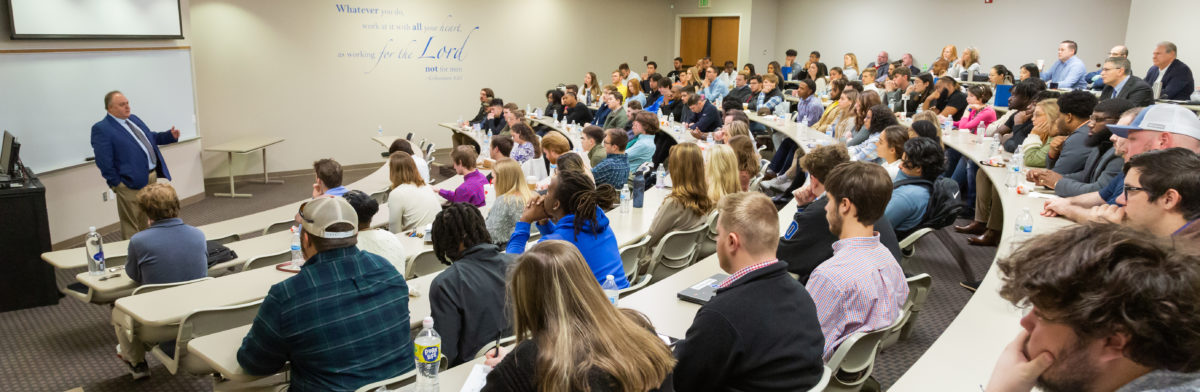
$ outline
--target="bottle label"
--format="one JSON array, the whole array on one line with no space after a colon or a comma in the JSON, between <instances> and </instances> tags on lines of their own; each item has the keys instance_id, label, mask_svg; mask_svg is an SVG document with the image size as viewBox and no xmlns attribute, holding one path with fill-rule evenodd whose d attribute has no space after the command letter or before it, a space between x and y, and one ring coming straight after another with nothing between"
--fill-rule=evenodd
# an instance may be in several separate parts
<instances>
[{"instance_id":1,"label":"bottle label","mask_svg":"<svg viewBox=\"0 0 1200 392\"><path fill-rule=\"evenodd\" d=\"M440 356L440 345L428 346L424 346L414 343L415 356L417 363L435 363L439 362Z\"/></svg>"},{"instance_id":2,"label":"bottle label","mask_svg":"<svg viewBox=\"0 0 1200 392\"><path fill-rule=\"evenodd\" d=\"M1032 233L1032 225L1022 225L1024 226L1019 226L1020 231L1024 233Z\"/></svg>"},{"instance_id":3,"label":"bottle label","mask_svg":"<svg viewBox=\"0 0 1200 392\"><path fill-rule=\"evenodd\" d=\"M98 252L91 257L96 261L103 261L104 259L104 255L102 251L100 252Z\"/></svg>"}]
</instances>

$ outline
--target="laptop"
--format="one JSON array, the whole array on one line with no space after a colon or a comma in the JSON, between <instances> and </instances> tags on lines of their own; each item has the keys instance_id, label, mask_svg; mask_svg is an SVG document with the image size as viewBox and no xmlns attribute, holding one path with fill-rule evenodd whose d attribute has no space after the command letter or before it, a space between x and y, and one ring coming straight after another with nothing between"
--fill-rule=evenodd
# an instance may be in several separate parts
<instances>
[{"instance_id":1,"label":"laptop","mask_svg":"<svg viewBox=\"0 0 1200 392\"><path fill-rule=\"evenodd\" d=\"M1011 91L1014 85L997 85L996 88L995 95L994 106L999 107L1008 107L1009 98L1011 97Z\"/></svg>"},{"instance_id":2,"label":"laptop","mask_svg":"<svg viewBox=\"0 0 1200 392\"><path fill-rule=\"evenodd\" d=\"M682 300L702 305L706 304L715 294L718 285L730 275L724 274L715 274L700 281L688 288L677 293L677 297Z\"/></svg>"}]
</instances>

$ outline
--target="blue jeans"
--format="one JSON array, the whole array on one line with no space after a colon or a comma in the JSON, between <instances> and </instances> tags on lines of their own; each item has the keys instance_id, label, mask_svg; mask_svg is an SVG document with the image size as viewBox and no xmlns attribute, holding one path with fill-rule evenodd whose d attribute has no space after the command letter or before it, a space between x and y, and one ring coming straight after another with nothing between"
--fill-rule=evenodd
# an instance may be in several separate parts
<instances>
[{"instance_id":1,"label":"blue jeans","mask_svg":"<svg viewBox=\"0 0 1200 392\"><path fill-rule=\"evenodd\" d=\"M958 160L951 178L957 182L963 192L963 197L968 209L974 209L976 197L976 174L979 169L978 165L971 162L964 156Z\"/></svg>"}]
</instances>

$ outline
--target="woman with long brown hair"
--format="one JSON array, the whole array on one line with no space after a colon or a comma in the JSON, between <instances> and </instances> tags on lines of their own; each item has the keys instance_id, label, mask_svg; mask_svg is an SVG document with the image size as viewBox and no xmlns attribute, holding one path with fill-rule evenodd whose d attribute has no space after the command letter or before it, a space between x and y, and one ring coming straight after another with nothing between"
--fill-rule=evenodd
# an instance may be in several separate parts
<instances>
[{"instance_id":1,"label":"woman with long brown hair","mask_svg":"<svg viewBox=\"0 0 1200 392\"><path fill-rule=\"evenodd\" d=\"M667 166L672 182L671 193L664 199L657 212L646 235L650 237L650 246L656 246L667 233L677 230L687 230L704 223L708 213L712 211L715 203L708 195L709 184L706 177L703 154L697 144L688 142L671 146Z\"/></svg>"},{"instance_id":2,"label":"woman with long brown hair","mask_svg":"<svg viewBox=\"0 0 1200 392\"><path fill-rule=\"evenodd\" d=\"M393 233L401 233L417 229L431 224L442 207L438 196L423 180L411 155L402 151L395 151L389 157L389 176L391 184L388 201L389 217L389 231Z\"/></svg>"},{"instance_id":3,"label":"woman with long brown hair","mask_svg":"<svg viewBox=\"0 0 1200 392\"><path fill-rule=\"evenodd\" d=\"M855 109L855 117L854 132L848 137L847 146L851 146L859 144L866 140L871 133L869 129L869 118L870 108L882 104L880 95L870 92L864 92L859 94Z\"/></svg>"},{"instance_id":4,"label":"woman with long brown hair","mask_svg":"<svg viewBox=\"0 0 1200 392\"><path fill-rule=\"evenodd\" d=\"M666 344L644 325L644 320L632 318L608 302L599 286L589 273L587 263L572 243L550 240L535 245L515 261L507 287L507 292L512 301L512 320L517 343L513 350L497 356L489 352L486 363L494 366L482 391L552 391L556 392L591 391L644 392L670 386L670 373L676 362Z\"/></svg>"},{"instance_id":5,"label":"woman with long brown hair","mask_svg":"<svg viewBox=\"0 0 1200 392\"><path fill-rule=\"evenodd\" d=\"M582 100L586 105L590 106L595 103L599 102L599 98L602 91L598 82L596 74L593 72L587 72L579 95Z\"/></svg>"}]
</instances>

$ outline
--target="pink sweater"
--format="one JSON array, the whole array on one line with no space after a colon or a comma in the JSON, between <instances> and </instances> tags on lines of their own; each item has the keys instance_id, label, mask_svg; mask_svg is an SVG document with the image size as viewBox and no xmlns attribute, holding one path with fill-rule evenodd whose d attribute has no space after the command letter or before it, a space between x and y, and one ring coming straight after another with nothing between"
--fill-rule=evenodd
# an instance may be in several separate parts
<instances>
[{"instance_id":1,"label":"pink sweater","mask_svg":"<svg viewBox=\"0 0 1200 392\"><path fill-rule=\"evenodd\" d=\"M985 127L996 121L997 117L995 112L991 106L985 106L982 110L976 111L969 109L965 115L957 122L954 124L956 129L965 129L974 130L981 125Z\"/></svg>"}]
</instances>

